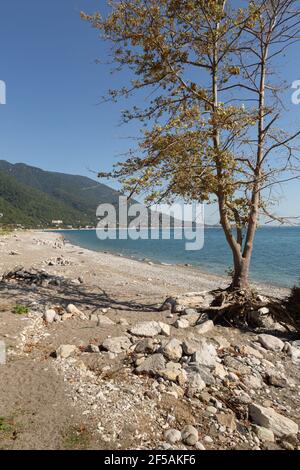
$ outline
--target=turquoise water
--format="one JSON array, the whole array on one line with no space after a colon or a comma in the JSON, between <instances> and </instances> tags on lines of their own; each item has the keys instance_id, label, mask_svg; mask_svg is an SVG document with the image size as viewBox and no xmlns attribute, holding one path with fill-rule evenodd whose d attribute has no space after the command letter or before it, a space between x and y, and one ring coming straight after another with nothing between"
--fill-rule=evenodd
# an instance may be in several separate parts
<instances>
[{"instance_id":1,"label":"turquoise water","mask_svg":"<svg viewBox=\"0 0 300 470\"><path fill-rule=\"evenodd\" d=\"M207 272L224 275L231 264L231 255L224 238L222 230L218 228L210 228L205 230L204 244L203 249L196 251L185 251L185 240L150 240L98 240L95 231L88 230L60 231L71 243L96 251L107 251L138 259L145 259L172 264L189 264ZM255 281L260 281L285 287L290 287L299 281L300 277L300 227L276 227L270 228L262 227L257 232L251 269L251 278Z\"/></svg>"}]
</instances>

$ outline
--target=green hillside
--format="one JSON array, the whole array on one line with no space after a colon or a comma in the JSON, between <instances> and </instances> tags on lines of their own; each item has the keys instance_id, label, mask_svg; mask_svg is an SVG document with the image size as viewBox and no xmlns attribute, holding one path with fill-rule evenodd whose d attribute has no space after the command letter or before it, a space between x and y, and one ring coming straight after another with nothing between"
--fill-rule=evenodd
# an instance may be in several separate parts
<instances>
[{"instance_id":1,"label":"green hillside","mask_svg":"<svg viewBox=\"0 0 300 470\"><path fill-rule=\"evenodd\" d=\"M23 164L11 164L2 160L0 164L0 211L3 215L0 222L4 224L21 224L27 226L50 226L52 220L63 220L64 225L82 226L96 224L96 209L99 204L106 202L117 204L119 193L105 185L85 177L45 171Z\"/></svg>"}]
</instances>

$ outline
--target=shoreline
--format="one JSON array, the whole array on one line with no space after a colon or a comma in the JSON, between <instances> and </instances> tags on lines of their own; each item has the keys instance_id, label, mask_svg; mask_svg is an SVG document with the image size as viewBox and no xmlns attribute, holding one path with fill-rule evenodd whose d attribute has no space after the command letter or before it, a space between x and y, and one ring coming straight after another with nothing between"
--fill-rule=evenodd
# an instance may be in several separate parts
<instances>
[{"instance_id":1,"label":"shoreline","mask_svg":"<svg viewBox=\"0 0 300 470\"><path fill-rule=\"evenodd\" d=\"M221 285L230 283L230 277L225 275L218 274L207 271L190 264L188 266L184 264L176 264L159 262L159 261L153 258L141 259L132 255L127 255L120 252L113 252L109 250L94 250L91 248L86 248L69 240L62 234L60 234L63 240L71 246L80 248L91 252L92 253L102 253L117 258L122 258L131 261L135 261L144 265L150 264L157 266L170 268L174 267L188 271L195 276L199 275L202 277L206 277L213 281L219 281ZM250 281L251 285L262 292L268 293L270 292L277 291L281 297L289 293L290 288L277 284L264 283L259 281ZM57 233L59 232L53 231L51 233Z\"/></svg>"}]
</instances>

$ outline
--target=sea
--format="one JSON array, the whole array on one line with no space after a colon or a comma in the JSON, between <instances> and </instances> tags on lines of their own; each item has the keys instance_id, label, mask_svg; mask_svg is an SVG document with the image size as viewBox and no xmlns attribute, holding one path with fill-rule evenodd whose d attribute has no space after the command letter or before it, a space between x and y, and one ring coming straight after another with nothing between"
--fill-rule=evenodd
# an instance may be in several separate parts
<instances>
[{"instance_id":1,"label":"sea","mask_svg":"<svg viewBox=\"0 0 300 470\"><path fill-rule=\"evenodd\" d=\"M97 237L96 230L60 230L59 233L64 235L65 239L78 246L99 252L104 251L143 261L151 261L155 263L160 263L174 265L189 265L204 272L225 276L232 265L231 254L226 242L222 229L209 227L204 229L203 248L196 250L186 250L186 239L176 239L171 229L171 239L165 239L162 229L156 239L151 238L145 239L120 239L117 232L116 239L101 240ZM291 287L299 284L300 278L300 227L262 227L257 230L250 274L252 281L265 283L283 287Z\"/></svg>"}]
</instances>

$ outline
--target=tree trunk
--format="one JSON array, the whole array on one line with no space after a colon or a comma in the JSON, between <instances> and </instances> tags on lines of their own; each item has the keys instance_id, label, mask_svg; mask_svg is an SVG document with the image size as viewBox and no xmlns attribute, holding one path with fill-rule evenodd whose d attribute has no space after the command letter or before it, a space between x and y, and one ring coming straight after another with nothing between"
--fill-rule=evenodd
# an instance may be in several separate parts
<instances>
[{"instance_id":1,"label":"tree trunk","mask_svg":"<svg viewBox=\"0 0 300 470\"><path fill-rule=\"evenodd\" d=\"M240 259L236 259L234 256L234 273L232 282L231 287L230 285L231 290L248 290L249 288L249 276L250 258L246 259L241 257Z\"/></svg>"}]
</instances>

